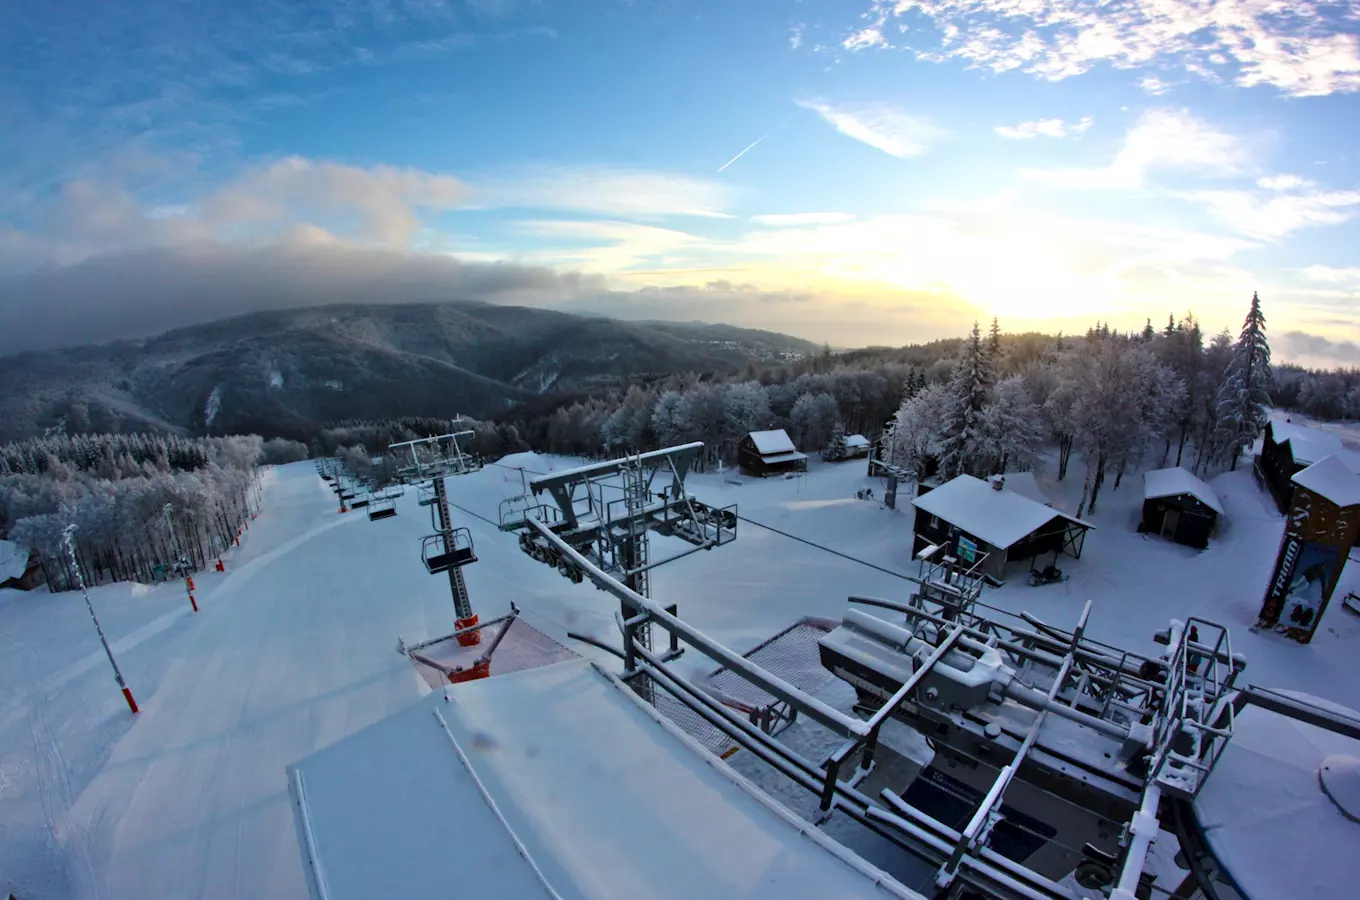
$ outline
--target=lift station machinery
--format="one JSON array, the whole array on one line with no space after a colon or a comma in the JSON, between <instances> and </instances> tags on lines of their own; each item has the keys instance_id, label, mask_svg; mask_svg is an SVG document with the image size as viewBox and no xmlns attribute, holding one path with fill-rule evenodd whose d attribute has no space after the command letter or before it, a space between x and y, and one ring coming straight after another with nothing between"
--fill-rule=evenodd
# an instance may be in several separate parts
<instances>
[{"instance_id":1,"label":"lift station machinery","mask_svg":"<svg viewBox=\"0 0 1360 900\"><path fill-rule=\"evenodd\" d=\"M649 573L658 566L691 553L730 543L737 535L736 505L719 508L702 503L685 490L685 479L704 446L700 441L535 477L529 483L525 496L501 508L501 528L520 531L520 548L531 557L552 566L577 584L584 579L584 569L543 537L533 524L542 525L595 565L643 597L650 596ZM627 646L652 647L650 626L626 597L621 600L621 626L628 635ZM651 532L680 539L691 548L653 562L648 536ZM545 492L553 503L534 502Z\"/></svg>"}]
</instances>

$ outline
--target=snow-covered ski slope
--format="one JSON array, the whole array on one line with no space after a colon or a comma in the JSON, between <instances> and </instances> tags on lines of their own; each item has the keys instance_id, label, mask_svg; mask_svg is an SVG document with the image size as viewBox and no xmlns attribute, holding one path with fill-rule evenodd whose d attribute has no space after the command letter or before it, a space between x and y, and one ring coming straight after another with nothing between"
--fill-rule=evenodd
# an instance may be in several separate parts
<instances>
[{"instance_id":1,"label":"snow-covered ski slope","mask_svg":"<svg viewBox=\"0 0 1360 900\"><path fill-rule=\"evenodd\" d=\"M286 790L284 767L418 700L421 684L394 644L448 632L453 616L446 578L426 574L418 559L419 537L430 530L428 514L408 491L395 518L371 523L361 510L343 515L309 462L270 471L263 509L222 573L199 576L200 614L191 614L181 584L104 586L90 592L143 713L127 714L78 594L0 592L0 789L0 887L25 900L72 897L302 897L306 891ZM1173 617L1195 614L1224 621L1250 661L1246 681L1303 691L1360 708L1360 685L1352 661L1360 620L1340 607L1339 596L1360 587L1360 566L1349 566L1312 645L1300 646L1275 635L1250 633L1282 531L1282 520L1244 470L1210 479L1227 509L1222 531L1203 553L1135 533L1143 479L1131 472L1117 492L1105 488L1081 561L1060 560L1069 581L1031 589L1019 565L1004 588L984 591L983 602L1034 613L1058 625L1072 624L1085 598L1095 603L1088 635L1138 649L1153 651L1152 633ZM739 503L743 521L735 544L689 556L653 571L653 595L678 604L681 616L738 650L745 650L803 615L841 616L850 594L904 598L911 583L752 524L757 522L896 572L911 573L911 511L853 499L856 488L883 485L864 478L864 462L814 463L807 479L757 481L716 473L691 476L690 487L708 503ZM562 641L569 630L615 640L615 600L587 585L575 585L519 552L516 539L469 513L496 520L500 500L520 492L520 475L510 467L492 466L448 482L456 520L472 529L480 562L465 570L475 609L484 617L505 613L513 600L531 624ZM1080 460L1073 459L1073 475L1059 485L1046 473L1038 481L1057 507L1074 512ZM525 454L501 462L544 472L578 464L574 460ZM679 662L698 672L713 666L691 653Z\"/></svg>"}]
</instances>

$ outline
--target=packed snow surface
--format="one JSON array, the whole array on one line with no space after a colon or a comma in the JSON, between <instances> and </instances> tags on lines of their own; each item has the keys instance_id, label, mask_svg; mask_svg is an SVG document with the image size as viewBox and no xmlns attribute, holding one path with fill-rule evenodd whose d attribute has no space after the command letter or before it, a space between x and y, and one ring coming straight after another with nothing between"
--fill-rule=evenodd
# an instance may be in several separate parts
<instances>
[{"instance_id":1,"label":"packed snow surface","mask_svg":"<svg viewBox=\"0 0 1360 900\"><path fill-rule=\"evenodd\" d=\"M0 591L0 787L0 888L24 900L56 898L300 898L307 892L284 768L417 702L425 686L394 646L449 633L454 623L447 578L428 575L419 560L419 539L430 530L429 513L408 490L394 518L371 523L362 512L338 515L334 496L306 462L274 468L266 477L262 512L226 561L227 572L197 575L200 614L191 613L182 583L105 585L89 592L142 713L133 717L122 702L79 593ZM1355 661L1360 618L1333 602L1306 647L1268 631L1252 632L1283 533L1283 520L1244 468L1209 479L1227 512L1221 535L1206 552L1137 534L1143 487L1130 472L1119 489L1104 487L1081 560L1066 562L1067 582L1031 589L1015 563L1004 586L983 591L981 603L1012 612L1026 610L1059 627L1072 627L1086 599L1094 603L1086 635L1143 653L1160 653L1152 634L1191 614L1221 622L1232 630L1233 649L1250 660L1242 681L1319 695L1352 708L1360 707ZM841 620L851 594L906 600L914 585L891 573L912 574L912 510L854 498L864 487L881 496L883 480L866 478L863 464L812 462L807 479L752 479L731 473L691 474L686 482L700 499L717 506L740 503L739 539L652 570L652 596L678 606L681 617L737 651L745 652L805 615ZM471 529L480 561L464 570L475 610L485 619L505 614L514 601L529 624L590 658L617 661L565 636L569 630L617 644L616 600L532 560L497 525L499 503L522 492L521 466L529 478L580 465L580 460L526 453L448 481L455 520ZM1036 473L1057 509L1074 511L1081 491L1081 457L1074 454L1072 476L1057 482L1051 461ZM882 841L851 848L892 871L902 854ZM779 782L780 798L814 816L816 797ZM714 663L691 651L674 664L697 679L712 671ZM1352 563L1341 573L1337 596L1360 588L1360 567ZM751 778L764 769L741 752L730 761ZM848 845L855 837L838 816L825 827ZM848 706L854 692L831 681ZM854 558L823 552L785 533Z\"/></svg>"},{"instance_id":2,"label":"packed snow surface","mask_svg":"<svg viewBox=\"0 0 1360 900\"><path fill-rule=\"evenodd\" d=\"M28 567L29 553L28 549L8 540L0 540L0 582L23 576Z\"/></svg>"},{"instance_id":3,"label":"packed snow surface","mask_svg":"<svg viewBox=\"0 0 1360 900\"><path fill-rule=\"evenodd\" d=\"M757 450L762 456L770 454L793 452L798 450L787 433L782 429L759 431L750 432L750 436Z\"/></svg>"},{"instance_id":4,"label":"packed snow surface","mask_svg":"<svg viewBox=\"0 0 1360 900\"><path fill-rule=\"evenodd\" d=\"M1007 548L1052 520L1057 513L1054 509L1015 492L994 488L992 484L969 475L962 475L913 500L915 506L1000 549ZM1087 525L1074 517L1063 515L1072 521Z\"/></svg>"},{"instance_id":5,"label":"packed snow surface","mask_svg":"<svg viewBox=\"0 0 1360 900\"><path fill-rule=\"evenodd\" d=\"M1195 812L1212 850L1250 900L1297 897L1318 900L1353 898L1360 881L1360 824L1348 818L1323 791L1319 769L1327 758L1360 755L1359 742L1251 705L1235 719L1233 736L1195 802ZM1344 710L1353 719L1360 715Z\"/></svg>"},{"instance_id":6,"label":"packed snow surface","mask_svg":"<svg viewBox=\"0 0 1360 900\"><path fill-rule=\"evenodd\" d=\"M1158 499L1182 495L1191 495L1220 515L1224 515L1224 509L1215 491L1205 482L1182 467L1175 467L1146 472L1144 476L1144 499Z\"/></svg>"},{"instance_id":7,"label":"packed snow surface","mask_svg":"<svg viewBox=\"0 0 1360 900\"><path fill-rule=\"evenodd\" d=\"M1322 459L1295 474L1292 478L1293 482L1329 500L1341 508L1360 504L1360 476L1354 472L1334 453Z\"/></svg>"},{"instance_id":8,"label":"packed snow surface","mask_svg":"<svg viewBox=\"0 0 1360 900\"><path fill-rule=\"evenodd\" d=\"M900 887L884 890L882 873L835 856L809 824L777 809L724 764L700 752L663 725L630 691L582 659L473 682L432 694L417 705L299 763L308 820L330 899L442 896L456 885L460 895L502 898L730 898L838 898L915 895Z\"/></svg>"}]
</instances>

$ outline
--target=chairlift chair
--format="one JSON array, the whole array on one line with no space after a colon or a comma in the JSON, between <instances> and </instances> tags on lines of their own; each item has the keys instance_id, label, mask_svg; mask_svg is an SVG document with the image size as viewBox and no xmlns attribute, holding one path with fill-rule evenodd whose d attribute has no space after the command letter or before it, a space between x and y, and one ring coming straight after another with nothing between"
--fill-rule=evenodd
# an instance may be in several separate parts
<instances>
[{"instance_id":1,"label":"chairlift chair","mask_svg":"<svg viewBox=\"0 0 1360 900\"><path fill-rule=\"evenodd\" d=\"M444 572L451 568L463 566L477 561L469 528L462 527L453 530L449 535L448 545L445 542L443 534L437 533L426 536L423 540L421 554L427 569L431 574Z\"/></svg>"},{"instance_id":2,"label":"chairlift chair","mask_svg":"<svg viewBox=\"0 0 1360 900\"><path fill-rule=\"evenodd\" d=\"M381 496L375 496L369 505L368 510L368 516L370 521L374 521L388 518L396 516L397 512L394 499L389 497Z\"/></svg>"}]
</instances>

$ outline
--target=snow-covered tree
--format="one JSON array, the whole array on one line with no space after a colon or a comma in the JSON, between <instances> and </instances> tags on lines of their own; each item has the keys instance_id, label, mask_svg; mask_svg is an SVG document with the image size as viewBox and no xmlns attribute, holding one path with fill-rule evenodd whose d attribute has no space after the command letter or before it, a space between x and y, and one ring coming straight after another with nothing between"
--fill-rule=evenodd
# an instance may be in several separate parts
<instances>
[{"instance_id":1,"label":"snow-covered tree","mask_svg":"<svg viewBox=\"0 0 1360 900\"><path fill-rule=\"evenodd\" d=\"M938 456L941 420L951 400L947 386L937 384L926 387L904 402L894 417L884 442L886 461L915 473L918 481L924 477L929 460Z\"/></svg>"},{"instance_id":2,"label":"snow-covered tree","mask_svg":"<svg viewBox=\"0 0 1360 900\"><path fill-rule=\"evenodd\" d=\"M980 419L995 378L992 357L982 339L979 325L975 322L969 337L964 343L948 388L949 399L940 431L940 467L945 477L982 471L985 452L980 426Z\"/></svg>"},{"instance_id":3,"label":"snow-covered tree","mask_svg":"<svg viewBox=\"0 0 1360 900\"><path fill-rule=\"evenodd\" d=\"M1231 461L1231 467L1235 469L1242 452L1250 447L1263 430L1268 419L1271 353L1265 334L1266 321L1261 308L1258 294L1254 292L1249 310L1234 348L1226 379L1217 393L1217 426L1214 436L1215 443Z\"/></svg>"},{"instance_id":4,"label":"snow-covered tree","mask_svg":"<svg viewBox=\"0 0 1360 900\"><path fill-rule=\"evenodd\" d=\"M724 456L734 456L737 443L749 432L766 429L770 424L772 416L765 388L757 381L747 381L728 385L722 398Z\"/></svg>"},{"instance_id":5,"label":"snow-covered tree","mask_svg":"<svg viewBox=\"0 0 1360 900\"><path fill-rule=\"evenodd\" d=\"M799 397L792 407L790 415L795 443L804 450L810 452L819 451L825 447L840 418L840 409L835 397L825 393L805 393Z\"/></svg>"},{"instance_id":6,"label":"snow-covered tree","mask_svg":"<svg viewBox=\"0 0 1360 900\"><path fill-rule=\"evenodd\" d=\"M1014 375L1001 381L996 385L990 400L984 408L980 420L981 443L990 473L1004 473L1010 469L1024 471L1031 468L1036 453L1044 438L1043 418L1040 409L1033 403L1022 376Z\"/></svg>"},{"instance_id":7,"label":"snow-covered tree","mask_svg":"<svg viewBox=\"0 0 1360 900\"><path fill-rule=\"evenodd\" d=\"M823 458L830 461L836 461L845 459L848 453L845 428L838 420L834 425L829 439L823 451Z\"/></svg>"}]
</instances>

